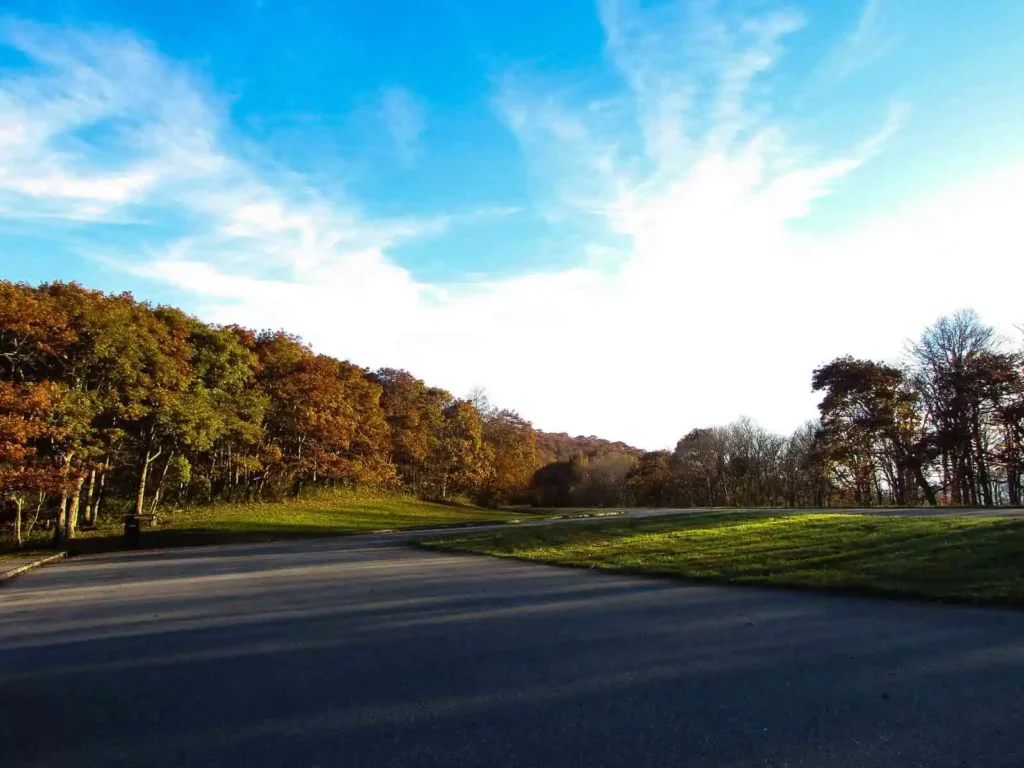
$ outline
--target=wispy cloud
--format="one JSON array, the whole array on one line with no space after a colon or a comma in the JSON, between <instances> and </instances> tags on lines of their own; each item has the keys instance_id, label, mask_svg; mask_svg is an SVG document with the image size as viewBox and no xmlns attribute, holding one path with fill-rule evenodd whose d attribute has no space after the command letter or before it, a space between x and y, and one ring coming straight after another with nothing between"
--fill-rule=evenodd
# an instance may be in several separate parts
<instances>
[{"instance_id":1,"label":"wispy cloud","mask_svg":"<svg viewBox=\"0 0 1024 768\"><path fill-rule=\"evenodd\" d=\"M8 215L64 217L71 219L103 219L128 204L144 200L161 187L219 171L224 161L211 145L210 127L216 122L214 106L196 96L196 87L187 73L169 67L143 43L126 34L65 31L9 20L0 23L0 42L17 49L34 62L34 68L0 81L0 203ZM150 90L148 86L159 83L160 90Z\"/></svg>"},{"instance_id":2,"label":"wispy cloud","mask_svg":"<svg viewBox=\"0 0 1024 768\"><path fill-rule=\"evenodd\" d=\"M840 80L850 76L876 62L892 50L896 43L896 39L887 29L885 23L885 5L892 0L864 0L859 17L852 31L835 45L823 62L819 74L827 79Z\"/></svg>"},{"instance_id":3,"label":"wispy cloud","mask_svg":"<svg viewBox=\"0 0 1024 768\"><path fill-rule=\"evenodd\" d=\"M415 164L421 151L420 138L426 126L425 109L419 100L406 88L394 86L384 90L381 99L380 113L386 129L402 162L407 165Z\"/></svg>"},{"instance_id":4,"label":"wispy cloud","mask_svg":"<svg viewBox=\"0 0 1024 768\"><path fill-rule=\"evenodd\" d=\"M804 25L804 16L791 10L738 18L729 23L712 14L708 3L670 3L644 9L630 0L602 0L600 7L607 34L607 58L628 84L633 110L619 111L603 122L586 103L566 103L513 78L505 80L496 105L528 156L537 156L546 181L560 188L560 203L588 214L601 213L614 231L649 241L651 232L667 228L683 230L703 223L688 221L687 212L701 213L704 223L708 207L720 208L722 214L743 210L760 223L780 229L789 221L806 216L813 201L830 193L833 184L856 169L884 144L900 124L904 108L894 108L887 123L857 146L815 158L806 147L790 146L782 119L773 119L763 105L752 105L747 93L756 77L772 68L785 53L785 39ZM642 140L639 146L630 137L639 135Z\"/></svg>"},{"instance_id":5,"label":"wispy cloud","mask_svg":"<svg viewBox=\"0 0 1024 768\"><path fill-rule=\"evenodd\" d=\"M154 263L132 266L155 275L163 261L199 258L244 265L247 269L296 272L368 252L379 252L408 238L444 231L450 217L382 221L364 215L356 204L332 201L290 174L268 173L231 149L234 140L224 107L207 86L183 67L161 56L149 43L127 33L83 32L8 20L0 28L0 40L28 56L33 66L0 81L0 209L6 217L45 217L71 220L120 221L137 213L159 218L164 213L189 216L188 232L177 242L154 245ZM406 125L404 137L413 141L414 126Z\"/></svg>"}]
</instances>

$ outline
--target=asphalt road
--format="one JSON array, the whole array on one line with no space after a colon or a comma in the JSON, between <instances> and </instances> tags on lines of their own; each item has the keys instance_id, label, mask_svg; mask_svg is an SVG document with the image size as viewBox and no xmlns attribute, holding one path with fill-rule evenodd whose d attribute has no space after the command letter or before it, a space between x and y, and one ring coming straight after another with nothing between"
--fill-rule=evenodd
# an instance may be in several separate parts
<instances>
[{"instance_id":1,"label":"asphalt road","mask_svg":"<svg viewBox=\"0 0 1024 768\"><path fill-rule=\"evenodd\" d=\"M52 565L0 586L0 765L21 768L40 766L294 767L373 766L1013 766L1024 765L1024 613L732 587L713 587L414 550L399 535L100 556Z\"/></svg>"}]
</instances>

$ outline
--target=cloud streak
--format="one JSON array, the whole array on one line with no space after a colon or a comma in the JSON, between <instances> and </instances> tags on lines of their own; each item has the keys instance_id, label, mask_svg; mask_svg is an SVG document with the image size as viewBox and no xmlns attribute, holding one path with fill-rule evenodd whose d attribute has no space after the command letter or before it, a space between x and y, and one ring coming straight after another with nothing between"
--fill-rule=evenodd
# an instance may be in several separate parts
<instances>
[{"instance_id":1,"label":"cloud streak","mask_svg":"<svg viewBox=\"0 0 1024 768\"><path fill-rule=\"evenodd\" d=\"M0 208L8 218L45 217L73 221L120 221L136 215L157 218L169 214L188 216L188 231L177 242L165 243L165 260L195 258L247 265L250 270L303 270L387 248L407 239L443 231L450 218L379 220L365 216L354 203L338 204L289 174L269 173L228 150L234 139L223 103L191 72L160 55L149 43L126 33L80 32L9 20L0 25L0 40L29 57L33 66L0 82ZM413 142L412 104L398 101L395 110L408 109L404 126L398 111L393 116L403 141ZM134 268L155 275L161 259Z\"/></svg>"},{"instance_id":2,"label":"cloud streak","mask_svg":"<svg viewBox=\"0 0 1024 768\"><path fill-rule=\"evenodd\" d=\"M895 39L886 31L884 23L885 0L865 0L855 26L850 34L837 43L822 65L821 73L830 80L842 80L869 66L885 56L895 45Z\"/></svg>"},{"instance_id":3,"label":"cloud streak","mask_svg":"<svg viewBox=\"0 0 1024 768\"><path fill-rule=\"evenodd\" d=\"M425 109L419 100L406 88L393 86L384 90L381 100L380 114L385 127L400 158L407 167L415 164L421 152L420 139L426 127Z\"/></svg>"}]
</instances>

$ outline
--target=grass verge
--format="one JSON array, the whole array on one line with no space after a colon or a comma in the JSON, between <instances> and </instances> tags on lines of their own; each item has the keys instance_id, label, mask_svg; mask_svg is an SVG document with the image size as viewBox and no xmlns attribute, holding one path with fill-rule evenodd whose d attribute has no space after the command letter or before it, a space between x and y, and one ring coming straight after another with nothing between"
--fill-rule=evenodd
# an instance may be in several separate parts
<instances>
[{"instance_id":1,"label":"grass verge","mask_svg":"<svg viewBox=\"0 0 1024 768\"><path fill-rule=\"evenodd\" d=\"M14 549L0 552L0 571L3 570L5 561L19 560L45 557L53 554L53 549L48 549L32 548L30 549Z\"/></svg>"},{"instance_id":2,"label":"grass verge","mask_svg":"<svg viewBox=\"0 0 1024 768\"><path fill-rule=\"evenodd\" d=\"M642 574L735 583L799 587L885 595L901 595L960 602L1024 606L1024 519L804 514L712 513L673 517L528 528L433 539L421 544L432 549L478 553L547 563Z\"/></svg>"}]
</instances>

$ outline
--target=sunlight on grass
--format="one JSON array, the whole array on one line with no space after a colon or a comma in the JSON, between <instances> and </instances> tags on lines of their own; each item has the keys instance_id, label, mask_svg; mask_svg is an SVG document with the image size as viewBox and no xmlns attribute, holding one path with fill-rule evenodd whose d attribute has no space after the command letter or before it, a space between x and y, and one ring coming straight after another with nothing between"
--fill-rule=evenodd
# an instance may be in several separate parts
<instances>
[{"instance_id":1,"label":"sunlight on grass","mask_svg":"<svg viewBox=\"0 0 1024 768\"><path fill-rule=\"evenodd\" d=\"M429 541L424 545L439 549L472 552L565 565L730 582L826 588L885 594L902 594L961 601L1024 604L1024 521L994 518L923 517L885 517L819 514L775 515L756 513L717 513L679 517L500 532Z\"/></svg>"},{"instance_id":2,"label":"sunlight on grass","mask_svg":"<svg viewBox=\"0 0 1024 768\"><path fill-rule=\"evenodd\" d=\"M168 517L163 528L175 530L243 531L285 529L321 530L325 532L350 533L386 529L516 519L517 515L501 511L428 502L406 495L377 495L353 491L340 491L309 499L293 500L278 503L221 505L183 510Z\"/></svg>"},{"instance_id":3,"label":"sunlight on grass","mask_svg":"<svg viewBox=\"0 0 1024 768\"><path fill-rule=\"evenodd\" d=\"M354 534L367 532L519 520L532 515L463 505L428 502L409 495L376 493L360 490L337 489L306 498L272 503L226 504L161 511L158 527L143 527L142 546L146 548L267 541L309 537ZM115 550L123 547L123 529L118 518L94 530L85 530L67 547L75 554Z\"/></svg>"}]
</instances>

